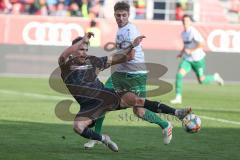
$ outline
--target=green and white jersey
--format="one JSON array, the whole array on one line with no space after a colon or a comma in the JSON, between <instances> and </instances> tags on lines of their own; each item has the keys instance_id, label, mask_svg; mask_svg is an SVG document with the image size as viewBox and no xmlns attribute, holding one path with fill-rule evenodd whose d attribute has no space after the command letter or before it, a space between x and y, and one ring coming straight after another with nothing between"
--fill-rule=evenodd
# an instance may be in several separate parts
<instances>
[{"instance_id":1,"label":"green and white jersey","mask_svg":"<svg viewBox=\"0 0 240 160\"><path fill-rule=\"evenodd\" d=\"M143 64L145 60L144 59L144 53L140 44L134 48L135 50L135 55L134 59L125 63L119 64L116 67L115 71L118 72L138 73L146 73L146 68ZM128 24L118 29L115 42L116 40L117 48L118 50L122 49L130 44L129 42L133 42L133 41L136 37L140 36L140 34L135 25L128 23ZM139 65L140 64L142 65Z\"/></svg>"},{"instance_id":2,"label":"green and white jersey","mask_svg":"<svg viewBox=\"0 0 240 160\"><path fill-rule=\"evenodd\" d=\"M199 43L203 42L204 40L199 31L193 27L189 27L187 31L183 31L181 35L184 45L184 46L186 49L190 49L195 48L198 44ZM198 48L190 54L184 53L183 58L188 61L198 61L204 58L206 54L205 53L202 48Z\"/></svg>"}]
</instances>

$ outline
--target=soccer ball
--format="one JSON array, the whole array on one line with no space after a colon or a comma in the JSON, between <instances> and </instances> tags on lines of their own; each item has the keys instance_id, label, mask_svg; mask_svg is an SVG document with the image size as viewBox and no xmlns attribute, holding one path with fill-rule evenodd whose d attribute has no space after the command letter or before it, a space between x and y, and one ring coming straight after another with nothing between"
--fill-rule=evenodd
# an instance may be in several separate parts
<instances>
[{"instance_id":1,"label":"soccer ball","mask_svg":"<svg viewBox=\"0 0 240 160\"><path fill-rule=\"evenodd\" d=\"M201 127L201 121L200 117L199 117L196 115L192 113L191 113L187 115L183 118L182 123L182 125L185 131L189 133L196 133L200 131Z\"/></svg>"}]
</instances>

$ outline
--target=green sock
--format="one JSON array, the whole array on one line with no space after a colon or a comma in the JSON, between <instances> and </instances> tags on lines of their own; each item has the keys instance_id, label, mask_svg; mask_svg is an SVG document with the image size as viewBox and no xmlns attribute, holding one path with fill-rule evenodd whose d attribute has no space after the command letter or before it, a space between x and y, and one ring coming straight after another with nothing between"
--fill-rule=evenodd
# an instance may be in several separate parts
<instances>
[{"instance_id":1,"label":"green sock","mask_svg":"<svg viewBox=\"0 0 240 160\"><path fill-rule=\"evenodd\" d=\"M95 128L95 132L99 134L101 133L102 129L102 125L105 118L105 116L103 116L99 118L96 120Z\"/></svg>"},{"instance_id":2,"label":"green sock","mask_svg":"<svg viewBox=\"0 0 240 160\"><path fill-rule=\"evenodd\" d=\"M178 73L176 76L176 85L175 83L176 87L176 93L177 95L181 95L182 93L182 81L183 77L182 74Z\"/></svg>"},{"instance_id":3,"label":"green sock","mask_svg":"<svg viewBox=\"0 0 240 160\"><path fill-rule=\"evenodd\" d=\"M213 82L214 82L214 76L212 75L206 75L204 81L202 81L202 84L209 84Z\"/></svg>"},{"instance_id":4,"label":"green sock","mask_svg":"<svg viewBox=\"0 0 240 160\"><path fill-rule=\"evenodd\" d=\"M144 115L142 119L143 119L151 123L157 124L158 125L163 129L167 127L168 126L168 122L164 120L163 120L153 112L152 112L148 110L146 110Z\"/></svg>"}]
</instances>

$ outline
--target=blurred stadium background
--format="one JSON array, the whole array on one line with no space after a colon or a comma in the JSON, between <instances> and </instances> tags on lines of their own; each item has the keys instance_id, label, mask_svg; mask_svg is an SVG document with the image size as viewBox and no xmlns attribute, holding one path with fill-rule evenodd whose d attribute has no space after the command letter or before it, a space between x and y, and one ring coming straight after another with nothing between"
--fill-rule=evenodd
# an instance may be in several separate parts
<instances>
[{"instance_id":1,"label":"blurred stadium background","mask_svg":"<svg viewBox=\"0 0 240 160\"><path fill-rule=\"evenodd\" d=\"M72 39L78 35L82 36L86 31L90 30L94 31L96 35L92 43L93 48L91 53L99 55L107 55L102 49L106 43L114 41L115 32L117 27L113 18L113 6L116 1L104 1L94 0L88 1L52 0L39 0L41 1L27 0L22 1L14 0L1 0L0 28L1 30L0 42L1 56L0 63L1 67L0 72L1 75L43 75L48 76L57 65L56 61L58 56L65 47L63 47L70 44ZM207 64L207 72L219 71L227 81L240 81L240 74L236 74L235 69L239 67L238 61L240 58L239 14L240 2L233 0L210 0L212 1L204 0L171 0L167 1L161 0L135 0L130 2L131 6L131 21L136 24L142 34L148 36L143 45L146 55L146 60L152 62L164 64L169 68L168 73L164 76L168 79L174 79L178 63L175 57L182 46L180 35L182 28L180 20L182 15L185 13L192 15L198 28L204 36L206 43L205 49L208 53ZM78 15L73 9L72 4L77 4L78 8ZM91 26L92 20L96 22L93 28ZM193 75L189 75L186 79L193 79ZM43 13L43 8L48 9ZM62 5L62 8L57 6Z\"/></svg>"},{"instance_id":2,"label":"blurred stadium background","mask_svg":"<svg viewBox=\"0 0 240 160\"><path fill-rule=\"evenodd\" d=\"M113 154L99 147L94 152L79 150L85 141L72 133L70 123L59 120L54 113L54 107L59 100L64 99L64 95L57 93L49 88L48 83L49 76L58 65L57 60L59 55L67 45L71 45L71 40L89 30L95 32L95 37L91 42L92 46L89 53L99 56L110 54L103 49L108 42L113 42L117 28L113 15L113 6L117 0L0 0L0 129L0 159L77 159L112 159ZM200 31L206 40L205 49L207 53L207 73L219 72L226 82L226 86L219 88L215 85L211 86L198 86L195 76L191 73L185 78L184 93L186 97L185 105L191 104L197 113L202 115L205 128L199 135L189 137L181 131L179 123L176 123L176 136L174 144L165 148L161 142L161 135L155 132L157 128L144 122L136 122L136 116L133 122L119 120L125 118L125 111L110 114L106 121L106 130L111 135L123 134L127 132L129 137L123 139L115 137L118 143L122 144L122 153L118 154L114 159L145 159L152 158L171 159L239 159L239 147L240 120L239 116L240 110L240 76L239 72L240 48L240 0L129 0L131 7L131 22L137 25L141 33L147 37L142 43L145 53L146 61L165 65L169 71L161 78L173 84L178 64L177 55L182 46L180 35L182 30L181 17L184 13L192 15L195 25ZM173 92L155 99L168 102L173 96ZM101 74L101 79L106 79L109 75L109 69ZM66 136L69 141L57 142L62 135ZM139 129L135 126L144 126L145 130ZM135 139L134 134L138 134L141 139ZM170 152L174 154L166 155L166 152ZM132 126L126 129L122 126ZM101 152L108 153L102 156ZM149 136L149 131L154 133ZM74 112L78 110L76 105ZM128 111L128 115L133 114ZM139 151L139 155L134 154Z\"/></svg>"}]
</instances>

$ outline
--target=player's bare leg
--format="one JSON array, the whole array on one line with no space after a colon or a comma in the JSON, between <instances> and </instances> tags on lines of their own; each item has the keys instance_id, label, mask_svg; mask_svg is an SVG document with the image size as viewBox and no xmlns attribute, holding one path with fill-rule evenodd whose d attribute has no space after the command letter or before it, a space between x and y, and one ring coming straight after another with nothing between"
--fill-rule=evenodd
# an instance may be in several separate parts
<instances>
[{"instance_id":1,"label":"player's bare leg","mask_svg":"<svg viewBox=\"0 0 240 160\"><path fill-rule=\"evenodd\" d=\"M163 113L167 114L174 115L177 117L181 120L189 113L191 112L191 108L181 109L175 109L165 104L159 102L147 100L148 99L141 98L132 93L129 92L122 96L121 103L122 106L136 106L145 108L153 112L158 113ZM164 144L169 144L172 138L172 126L170 122L168 122L168 127L166 127L163 131L163 140Z\"/></svg>"},{"instance_id":2,"label":"player's bare leg","mask_svg":"<svg viewBox=\"0 0 240 160\"><path fill-rule=\"evenodd\" d=\"M101 116L103 117L98 118L96 121L94 128L95 128L95 132L100 134L101 132L103 123L105 116ZM84 148L87 149L93 148L94 146L98 144L102 144L102 142L94 140L89 140L88 142L84 144Z\"/></svg>"},{"instance_id":3,"label":"player's bare leg","mask_svg":"<svg viewBox=\"0 0 240 160\"><path fill-rule=\"evenodd\" d=\"M115 152L118 152L118 146L112 141L108 135L102 135L97 133L89 128L87 127L93 123L94 122L90 119L85 117L76 117L74 121L74 123L73 128L76 133L85 138L93 140L100 141L105 144L108 148Z\"/></svg>"}]
</instances>

